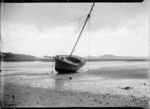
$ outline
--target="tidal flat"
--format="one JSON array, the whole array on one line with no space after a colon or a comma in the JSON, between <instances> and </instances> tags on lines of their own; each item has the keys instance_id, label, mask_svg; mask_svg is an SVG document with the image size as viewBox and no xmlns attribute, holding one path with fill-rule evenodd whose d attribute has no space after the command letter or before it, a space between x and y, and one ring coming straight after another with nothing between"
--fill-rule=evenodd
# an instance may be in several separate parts
<instances>
[{"instance_id":1,"label":"tidal flat","mask_svg":"<svg viewBox=\"0 0 150 109\"><path fill-rule=\"evenodd\" d=\"M1 80L1 97L0 101L3 107L136 107L149 108L149 101L150 97L149 95L150 91L149 90L150 86L149 79L149 61L134 62L114 61L110 61L112 62L106 61L108 62L89 62L81 69L77 73L63 74L58 74L54 69L54 63L50 62L1 62L1 75L0 73Z\"/></svg>"}]
</instances>

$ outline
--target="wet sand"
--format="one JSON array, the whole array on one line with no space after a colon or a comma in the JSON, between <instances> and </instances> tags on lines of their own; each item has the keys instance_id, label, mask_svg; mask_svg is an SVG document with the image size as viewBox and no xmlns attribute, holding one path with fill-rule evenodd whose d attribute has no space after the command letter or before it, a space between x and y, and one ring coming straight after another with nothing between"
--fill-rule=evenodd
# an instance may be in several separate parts
<instances>
[{"instance_id":1,"label":"wet sand","mask_svg":"<svg viewBox=\"0 0 150 109\"><path fill-rule=\"evenodd\" d=\"M150 88L149 80L149 76L148 67L144 65L143 67L139 67L140 64L134 66L137 67L124 67L126 66L118 67L117 66L113 67L108 66L101 68L96 68L92 67L89 71L86 71L84 67L81 72L70 74L57 74L57 72L53 72L49 71L42 71L31 73L25 71L22 73L17 72L13 73L7 73L7 75L3 73L1 75L1 101L2 107L138 107L149 108L149 86ZM99 66L98 64L95 65Z\"/></svg>"}]
</instances>

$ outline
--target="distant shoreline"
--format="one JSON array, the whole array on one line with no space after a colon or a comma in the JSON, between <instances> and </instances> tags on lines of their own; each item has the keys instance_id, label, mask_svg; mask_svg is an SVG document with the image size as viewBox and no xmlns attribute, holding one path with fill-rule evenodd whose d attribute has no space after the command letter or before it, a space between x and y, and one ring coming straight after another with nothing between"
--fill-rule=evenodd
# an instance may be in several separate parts
<instances>
[{"instance_id":1,"label":"distant shoreline","mask_svg":"<svg viewBox=\"0 0 150 109\"><path fill-rule=\"evenodd\" d=\"M10 58L8 59L1 59L1 62L33 62L37 61L44 62L52 62L55 60L51 59L37 59L39 58L35 59L37 58L33 59L20 59ZM88 62L96 62L109 61L126 61L130 62L137 61L149 61L149 59L100 59L96 58L98 59L94 58L96 59L84 59Z\"/></svg>"},{"instance_id":2,"label":"distant shoreline","mask_svg":"<svg viewBox=\"0 0 150 109\"><path fill-rule=\"evenodd\" d=\"M42 57L38 57L30 55L22 54L17 54L9 52L5 53L7 52L3 53L5 52L0 52L0 61L3 62L32 62L36 61L47 62L52 62L54 61L54 57L52 56L44 57L46 56ZM109 54L104 54L106 55L99 56L95 57L97 56L91 56L90 58L86 57L81 57L84 59L89 62L95 62L100 61L98 62L105 61L131 61L129 62L136 61L149 61L150 59L147 57L139 57L123 56L117 56Z\"/></svg>"}]
</instances>

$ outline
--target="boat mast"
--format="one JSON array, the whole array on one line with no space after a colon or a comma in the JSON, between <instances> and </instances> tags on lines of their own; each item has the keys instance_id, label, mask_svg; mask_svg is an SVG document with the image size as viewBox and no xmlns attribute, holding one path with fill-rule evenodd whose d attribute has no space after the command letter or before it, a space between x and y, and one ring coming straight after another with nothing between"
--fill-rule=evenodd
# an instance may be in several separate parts
<instances>
[{"instance_id":1,"label":"boat mast","mask_svg":"<svg viewBox=\"0 0 150 109\"><path fill-rule=\"evenodd\" d=\"M74 46L70 55L70 58L77 44L82 33L87 22L89 17L90 17L91 12L93 9L95 3L94 2L89 13L87 16L86 20L83 26L78 38Z\"/></svg>"}]
</instances>

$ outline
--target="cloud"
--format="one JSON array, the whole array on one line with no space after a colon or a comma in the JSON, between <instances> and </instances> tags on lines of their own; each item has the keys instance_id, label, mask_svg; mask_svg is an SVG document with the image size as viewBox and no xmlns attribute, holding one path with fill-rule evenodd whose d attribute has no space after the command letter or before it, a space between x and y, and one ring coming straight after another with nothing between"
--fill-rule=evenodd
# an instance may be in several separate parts
<instances>
[{"instance_id":1,"label":"cloud","mask_svg":"<svg viewBox=\"0 0 150 109\"><path fill-rule=\"evenodd\" d=\"M27 3L17 3L11 4L12 3L8 4L2 4L2 20L4 21L11 22L20 23L24 25L31 25L31 24L37 27L38 30L41 31L45 28L50 28L68 21L82 16L88 13L86 12L87 11L89 11L89 8L87 4L86 5L80 4L75 4L57 3L41 3L35 4L31 3L25 4ZM85 12L84 8L85 10L86 8L86 11ZM80 13L83 12L82 14ZM83 5L84 7L83 9ZM80 8L77 8L78 7ZM88 8L88 10L87 9Z\"/></svg>"},{"instance_id":2,"label":"cloud","mask_svg":"<svg viewBox=\"0 0 150 109\"><path fill-rule=\"evenodd\" d=\"M147 17L143 16L144 17L140 16L139 17L132 19L129 20L122 23L114 29L108 27L101 29L100 28L98 32L97 30L94 34L92 32L91 41L91 47L92 45L91 52L96 55L108 53L113 54L119 55L142 56L148 56L149 44L148 40L149 38L149 26Z\"/></svg>"},{"instance_id":3,"label":"cloud","mask_svg":"<svg viewBox=\"0 0 150 109\"><path fill-rule=\"evenodd\" d=\"M22 23L20 24L27 25L34 25L39 31L43 31L44 28L50 28L68 21L88 14L90 9L92 5L91 3L43 3L27 3L29 4L23 3L9 3L7 4L2 4L2 20L9 22ZM112 3L114 4L108 3L96 3L92 13L91 24L93 30L101 28L104 28L108 26L115 29L117 26L119 24L125 20L136 17L137 15L146 13L146 4L144 3L137 4L125 3Z\"/></svg>"},{"instance_id":4,"label":"cloud","mask_svg":"<svg viewBox=\"0 0 150 109\"><path fill-rule=\"evenodd\" d=\"M22 53L41 56L47 54L52 56L58 54L64 53L65 54L69 54L73 47L78 36L78 31L79 21L78 21L52 29L55 26L63 23L83 15L83 13L88 13L91 6L91 4L30 4L19 4L3 4L2 11L2 39L4 44L2 50L7 51L18 53ZM145 4L131 4L133 5L127 3L123 4L104 4L96 3L95 7L93 11L91 20L90 25L91 35L89 38L88 27L88 23L77 46L74 54L85 56L87 56L89 51L88 52L90 46L90 51L91 55L97 55L99 56L106 53L119 55L134 56L147 56L148 52L148 32L149 28L148 21L149 23L148 14L144 11L147 9ZM4 43L11 40L11 43Z\"/></svg>"}]
</instances>

